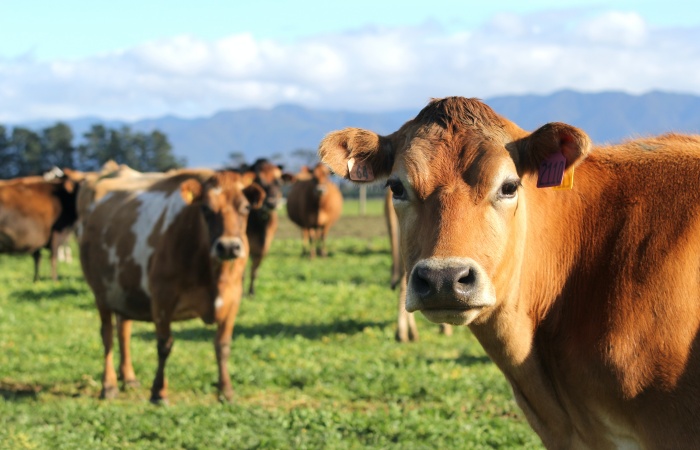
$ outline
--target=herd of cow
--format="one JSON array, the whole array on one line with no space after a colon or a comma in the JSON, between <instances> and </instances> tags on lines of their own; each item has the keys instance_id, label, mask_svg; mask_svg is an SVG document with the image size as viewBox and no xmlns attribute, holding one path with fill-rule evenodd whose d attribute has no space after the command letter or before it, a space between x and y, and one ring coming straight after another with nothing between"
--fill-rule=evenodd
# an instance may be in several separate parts
<instances>
[{"instance_id":1,"label":"herd of cow","mask_svg":"<svg viewBox=\"0 0 700 450\"><path fill-rule=\"evenodd\" d=\"M329 133L318 146L322 164L296 176L286 201L290 219L302 228L304 253L324 255L327 231L340 214L342 195L328 179L331 172L361 184L388 179L386 214L394 258L393 286L401 286L397 339L417 339L417 332L408 312L420 311L437 324L467 325L506 377L526 418L548 448L696 448L700 443L700 189L700 136L671 134L593 148L588 135L574 126L553 122L529 133L474 98L451 97L434 100L396 132L385 136L355 127ZM129 352L130 320L147 320L155 322L159 363L150 398L156 403L166 399L165 363L172 347L171 321L197 317L218 326L215 343L221 395L229 399L232 391L226 365L234 320L241 300L244 267L248 253L253 261L249 292L254 293L255 274L277 228L277 208L285 176L278 167L262 160L244 171L180 170L165 174L140 174L121 167L106 168L102 174L79 174L68 170L52 179L11 180L0 185L0 251L31 251L38 267L40 248L55 248L75 222L82 267L99 309L105 350L103 397L115 396L118 378L112 360L113 314L121 349L120 374L125 384L136 383Z\"/></svg>"}]
</instances>

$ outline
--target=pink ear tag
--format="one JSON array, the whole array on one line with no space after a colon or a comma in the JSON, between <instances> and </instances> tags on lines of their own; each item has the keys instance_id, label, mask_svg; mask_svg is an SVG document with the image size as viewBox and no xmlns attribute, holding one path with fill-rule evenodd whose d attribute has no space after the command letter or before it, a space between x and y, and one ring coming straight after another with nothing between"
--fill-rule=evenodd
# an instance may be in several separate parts
<instances>
[{"instance_id":1,"label":"pink ear tag","mask_svg":"<svg viewBox=\"0 0 700 450\"><path fill-rule=\"evenodd\" d=\"M556 152L545 159L541 164L539 168L537 186L539 188L555 187L561 185L564 177L564 173L566 166L566 159L561 152Z\"/></svg>"},{"instance_id":2,"label":"pink ear tag","mask_svg":"<svg viewBox=\"0 0 700 450\"><path fill-rule=\"evenodd\" d=\"M374 176L372 168L370 165L362 161L356 162L354 158L348 159L348 171L350 180L355 181L370 181L374 180Z\"/></svg>"}]
</instances>

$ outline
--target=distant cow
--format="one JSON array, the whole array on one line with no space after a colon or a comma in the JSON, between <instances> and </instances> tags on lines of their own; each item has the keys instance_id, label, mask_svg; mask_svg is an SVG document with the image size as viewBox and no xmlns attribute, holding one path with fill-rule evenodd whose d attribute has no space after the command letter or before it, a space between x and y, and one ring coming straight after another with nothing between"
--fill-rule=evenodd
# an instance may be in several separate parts
<instances>
[{"instance_id":1,"label":"distant cow","mask_svg":"<svg viewBox=\"0 0 700 450\"><path fill-rule=\"evenodd\" d=\"M359 128L330 133L318 149L323 160L340 176L349 176L348 165L360 165L361 181L387 177L400 222L402 250L408 271L407 310L420 311L431 321L468 325L512 386L516 400L547 448L613 448L666 449L697 448L700 442L700 189L700 137L671 134L591 149L590 138L581 130L563 123L548 123L530 134L475 99L452 97L433 101L397 131L385 137Z\"/></svg>"},{"instance_id":2,"label":"distant cow","mask_svg":"<svg viewBox=\"0 0 700 450\"><path fill-rule=\"evenodd\" d=\"M127 179L121 186L115 185L90 207L83 221L83 232L80 239L81 264L87 281L94 293L102 324L102 333L105 355L102 398L112 398L118 393L117 379L112 360L113 335L112 315L116 314L121 353L120 374L126 385L136 383L129 350L131 320L155 322L158 354L158 369L151 389L151 402L166 401L165 364L172 347L171 322L199 317L206 323L216 323L215 349L219 372L218 389L227 400L232 397L232 389L227 367L231 337L242 294L243 274L248 254L248 245L245 232L249 208L261 206L265 194L260 187L251 183L253 176L227 172L183 170L140 183Z\"/></svg>"},{"instance_id":3,"label":"distant cow","mask_svg":"<svg viewBox=\"0 0 700 450\"><path fill-rule=\"evenodd\" d=\"M392 263L391 287L393 291L398 285L400 287L398 303L398 307L397 328L395 337L398 342L418 341L419 337L414 315L406 310L406 279L404 266L400 253L400 236L397 216L392 203L392 193L388 189L385 196L384 213L391 245ZM452 326L444 323L440 325L440 332L448 336L452 335Z\"/></svg>"},{"instance_id":4,"label":"distant cow","mask_svg":"<svg viewBox=\"0 0 700 450\"><path fill-rule=\"evenodd\" d=\"M261 208L251 211L248 217L247 234L250 250L251 268L250 275L249 294L254 296L257 271L263 258L268 252L278 226L278 215L277 208L282 198L282 185L286 174L283 174L282 167L276 165L265 159L259 159L250 166L246 166L244 171L251 171L255 173L255 182L265 190L265 200Z\"/></svg>"},{"instance_id":5,"label":"distant cow","mask_svg":"<svg viewBox=\"0 0 700 450\"><path fill-rule=\"evenodd\" d=\"M310 177L298 177L292 186L287 196L287 210L290 220L302 228L303 254L308 254L312 258L316 256L317 250L321 256L327 256L326 237L331 226L337 221L341 214L343 198L339 188L330 179L330 172L326 166L319 163L314 168Z\"/></svg>"},{"instance_id":6,"label":"distant cow","mask_svg":"<svg viewBox=\"0 0 700 450\"><path fill-rule=\"evenodd\" d=\"M47 181L42 177L35 177L18 178L0 183L0 253L30 253L34 260L34 281L38 280L42 248L48 248L50 253L52 277L55 281L58 277L56 265L57 249L76 221L76 184L65 176Z\"/></svg>"}]
</instances>

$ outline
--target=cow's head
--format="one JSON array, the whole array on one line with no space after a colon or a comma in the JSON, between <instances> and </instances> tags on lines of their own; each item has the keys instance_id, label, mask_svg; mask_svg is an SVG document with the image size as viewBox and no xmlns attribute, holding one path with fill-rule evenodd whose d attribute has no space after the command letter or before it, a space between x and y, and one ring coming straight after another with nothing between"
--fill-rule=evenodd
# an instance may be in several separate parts
<instances>
[{"instance_id":1,"label":"cow's head","mask_svg":"<svg viewBox=\"0 0 700 450\"><path fill-rule=\"evenodd\" d=\"M265 200L262 208L270 210L276 209L283 196L282 189L284 175L282 166L276 165L265 159L258 159L247 169L255 173L255 182L263 188L265 192Z\"/></svg>"},{"instance_id":2,"label":"cow's head","mask_svg":"<svg viewBox=\"0 0 700 450\"><path fill-rule=\"evenodd\" d=\"M517 280L523 258L527 191L535 188L538 168L549 156L560 152L566 159L566 167L576 165L590 150L590 139L577 128L561 123L548 124L530 134L496 113L478 100L451 97L432 101L414 118L392 134L384 137L363 129L347 129L330 133L319 145L320 158L337 174L359 182L368 182L385 178L393 194L393 202L400 221L402 255L409 275L406 306L409 311L420 310L429 320L439 323L466 324L486 318Z\"/></svg>"},{"instance_id":3,"label":"cow's head","mask_svg":"<svg viewBox=\"0 0 700 450\"><path fill-rule=\"evenodd\" d=\"M209 231L210 251L211 256L217 260L224 261L247 257L246 227L248 215L251 209L259 209L265 198L265 192L261 187L253 182L254 174L250 173L242 175L234 172L223 171L216 173L213 177L203 182L194 178L189 178L181 184L180 189L182 197L187 204L199 206L204 221Z\"/></svg>"}]
</instances>

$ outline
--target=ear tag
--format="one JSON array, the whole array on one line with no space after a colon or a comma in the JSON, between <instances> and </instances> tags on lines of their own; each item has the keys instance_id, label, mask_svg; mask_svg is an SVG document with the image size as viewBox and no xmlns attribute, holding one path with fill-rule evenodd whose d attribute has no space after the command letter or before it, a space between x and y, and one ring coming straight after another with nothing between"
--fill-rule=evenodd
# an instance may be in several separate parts
<instances>
[{"instance_id":1,"label":"ear tag","mask_svg":"<svg viewBox=\"0 0 700 450\"><path fill-rule=\"evenodd\" d=\"M370 181L374 180L374 176L373 171L370 165L362 161L356 162L354 158L348 159L348 171L350 180L355 181Z\"/></svg>"},{"instance_id":2,"label":"ear tag","mask_svg":"<svg viewBox=\"0 0 700 450\"><path fill-rule=\"evenodd\" d=\"M564 177L564 173L566 165L566 159L561 152L556 152L545 159L541 164L539 168L537 186L539 188L555 187L561 185Z\"/></svg>"},{"instance_id":3,"label":"ear tag","mask_svg":"<svg viewBox=\"0 0 700 450\"><path fill-rule=\"evenodd\" d=\"M572 190L574 183L574 168L573 166L565 171L563 181L561 185L553 188L555 190Z\"/></svg>"},{"instance_id":4,"label":"ear tag","mask_svg":"<svg viewBox=\"0 0 700 450\"><path fill-rule=\"evenodd\" d=\"M187 204L191 204L193 200L194 196L192 192L190 191L186 191L183 196L185 201Z\"/></svg>"}]
</instances>

